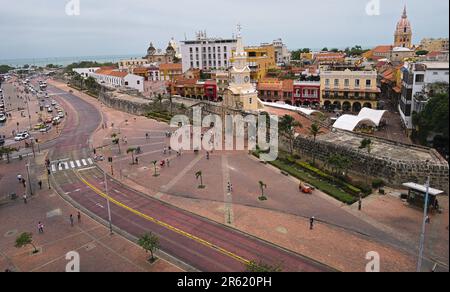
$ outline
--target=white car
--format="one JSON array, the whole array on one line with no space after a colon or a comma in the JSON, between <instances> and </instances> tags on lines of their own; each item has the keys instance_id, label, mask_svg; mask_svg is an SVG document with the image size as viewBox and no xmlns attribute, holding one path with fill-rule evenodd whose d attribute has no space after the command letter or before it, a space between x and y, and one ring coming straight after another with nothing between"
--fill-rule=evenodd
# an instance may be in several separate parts
<instances>
[{"instance_id":1,"label":"white car","mask_svg":"<svg viewBox=\"0 0 450 292\"><path fill-rule=\"evenodd\" d=\"M27 139L31 136L29 134L25 132L26 133L18 133L15 138L15 141L22 141Z\"/></svg>"},{"instance_id":2,"label":"white car","mask_svg":"<svg viewBox=\"0 0 450 292\"><path fill-rule=\"evenodd\" d=\"M59 112L58 113L58 117L60 118L64 118L65 117L65 113L61 111Z\"/></svg>"},{"instance_id":3,"label":"white car","mask_svg":"<svg viewBox=\"0 0 450 292\"><path fill-rule=\"evenodd\" d=\"M52 107L48 107L47 109L48 113L52 113L53 111Z\"/></svg>"},{"instance_id":4,"label":"white car","mask_svg":"<svg viewBox=\"0 0 450 292\"><path fill-rule=\"evenodd\" d=\"M58 103L54 100L52 100L51 103L52 106L56 106L57 104Z\"/></svg>"}]
</instances>

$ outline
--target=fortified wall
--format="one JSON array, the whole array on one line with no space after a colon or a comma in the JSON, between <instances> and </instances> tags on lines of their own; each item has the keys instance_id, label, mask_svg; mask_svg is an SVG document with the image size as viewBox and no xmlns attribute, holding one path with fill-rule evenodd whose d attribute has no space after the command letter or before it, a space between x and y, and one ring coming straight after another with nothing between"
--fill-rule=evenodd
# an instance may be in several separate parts
<instances>
[{"instance_id":1,"label":"fortified wall","mask_svg":"<svg viewBox=\"0 0 450 292\"><path fill-rule=\"evenodd\" d=\"M380 178L392 185L399 186L406 182L415 182L421 184L425 184L429 175L431 179L431 186L449 193L449 166L447 161L436 151L430 148L393 142L388 140L378 138L370 137L373 143L372 150L370 154L364 149L359 149L362 140L368 136L338 130L318 137L315 144L312 139L307 137L297 137L294 146L296 154L300 155L316 156L319 161L326 162L329 156L335 154L339 154L350 158L353 163L350 168L350 172L361 175L361 174L368 175L373 178Z\"/></svg>"}]
</instances>

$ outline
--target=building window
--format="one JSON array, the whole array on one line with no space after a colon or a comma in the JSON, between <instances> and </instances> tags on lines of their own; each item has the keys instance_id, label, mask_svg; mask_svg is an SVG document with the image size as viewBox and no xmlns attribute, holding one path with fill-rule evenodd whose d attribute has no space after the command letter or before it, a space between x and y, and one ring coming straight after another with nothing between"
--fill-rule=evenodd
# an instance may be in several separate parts
<instances>
[{"instance_id":1,"label":"building window","mask_svg":"<svg viewBox=\"0 0 450 292\"><path fill-rule=\"evenodd\" d=\"M360 81L361 80L357 79L355 81L355 87L360 87Z\"/></svg>"},{"instance_id":2,"label":"building window","mask_svg":"<svg viewBox=\"0 0 450 292\"><path fill-rule=\"evenodd\" d=\"M350 80L349 79L345 79L344 85L346 86L344 87L349 87L350 83Z\"/></svg>"},{"instance_id":3,"label":"building window","mask_svg":"<svg viewBox=\"0 0 450 292\"><path fill-rule=\"evenodd\" d=\"M366 80L366 87L371 87L372 82L370 81L372 80Z\"/></svg>"},{"instance_id":4,"label":"building window","mask_svg":"<svg viewBox=\"0 0 450 292\"><path fill-rule=\"evenodd\" d=\"M422 74L418 74L419 75L416 75L415 83L416 82L417 83L423 83L425 80L425 76Z\"/></svg>"},{"instance_id":5,"label":"building window","mask_svg":"<svg viewBox=\"0 0 450 292\"><path fill-rule=\"evenodd\" d=\"M339 86L339 79L335 79L334 82L334 86L337 87Z\"/></svg>"},{"instance_id":6,"label":"building window","mask_svg":"<svg viewBox=\"0 0 450 292\"><path fill-rule=\"evenodd\" d=\"M328 79L325 80L325 85L328 86L330 85L330 80Z\"/></svg>"}]
</instances>

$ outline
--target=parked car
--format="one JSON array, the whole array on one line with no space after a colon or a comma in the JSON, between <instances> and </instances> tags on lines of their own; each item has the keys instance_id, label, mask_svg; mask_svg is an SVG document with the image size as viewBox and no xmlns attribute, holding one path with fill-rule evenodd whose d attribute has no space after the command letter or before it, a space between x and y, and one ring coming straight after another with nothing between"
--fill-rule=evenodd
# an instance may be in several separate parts
<instances>
[{"instance_id":1,"label":"parked car","mask_svg":"<svg viewBox=\"0 0 450 292\"><path fill-rule=\"evenodd\" d=\"M48 113L52 113L53 112L53 108L52 107L48 107L47 109Z\"/></svg>"},{"instance_id":2,"label":"parked car","mask_svg":"<svg viewBox=\"0 0 450 292\"><path fill-rule=\"evenodd\" d=\"M60 118L64 118L65 117L65 113L61 111L59 112L58 113L58 117Z\"/></svg>"},{"instance_id":3,"label":"parked car","mask_svg":"<svg viewBox=\"0 0 450 292\"><path fill-rule=\"evenodd\" d=\"M56 106L57 104L58 103L54 100L52 100L51 103L52 106Z\"/></svg>"}]
</instances>

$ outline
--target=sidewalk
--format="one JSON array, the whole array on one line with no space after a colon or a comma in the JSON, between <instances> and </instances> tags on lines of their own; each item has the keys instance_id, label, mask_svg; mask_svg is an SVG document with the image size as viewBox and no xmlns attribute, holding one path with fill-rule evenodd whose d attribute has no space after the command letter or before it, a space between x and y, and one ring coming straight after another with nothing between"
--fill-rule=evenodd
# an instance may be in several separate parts
<instances>
[{"instance_id":1,"label":"sidewalk","mask_svg":"<svg viewBox=\"0 0 450 292\"><path fill-rule=\"evenodd\" d=\"M28 204L24 204L21 198L14 202L10 202L0 206L1 223L0 228L0 272L8 269L14 271L47 272L64 272L68 261L64 258L69 251L77 251L80 255L80 266L82 272L177 272L182 270L163 260L158 260L154 265L147 262L148 255L140 247L120 236L116 235L110 236L107 228L93 220L83 213L81 223L77 223L77 211L49 188L45 181L42 190L37 190L37 194L28 200ZM15 173L19 171L24 172L24 162L1 164L0 173L0 189L13 188L17 185ZM25 232L33 232L33 242L41 252L32 256L30 246L19 249L14 247L16 237ZM40 220L45 225L45 233L41 235L37 232L37 224ZM75 220L74 228L70 226L69 214L74 214ZM44 156L37 158L43 161Z\"/></svg>"}]
</instances>

